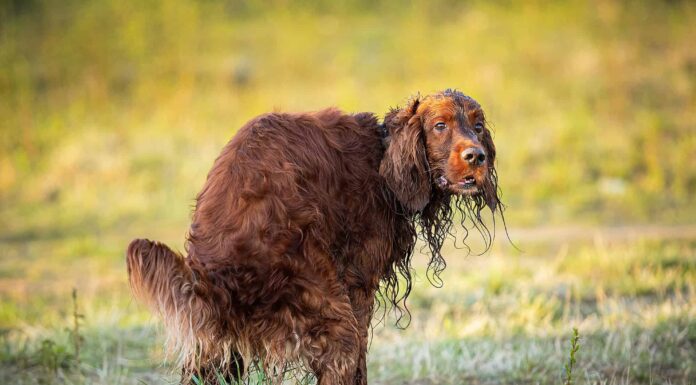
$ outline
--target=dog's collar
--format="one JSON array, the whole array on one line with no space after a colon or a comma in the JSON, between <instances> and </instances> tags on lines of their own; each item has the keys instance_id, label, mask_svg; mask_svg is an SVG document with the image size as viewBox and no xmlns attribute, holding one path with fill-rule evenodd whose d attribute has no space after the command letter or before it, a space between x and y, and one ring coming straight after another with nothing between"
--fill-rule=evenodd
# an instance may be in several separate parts
<instances>
[{"instance_id":1,"label":"dog's collar","mask_svg":"<svg viewBox=\"0 0 696 385\"><path fill-rule=\"evenodd\" d=\"M378 131L380 136L382 140L382 143L385 148L389 145L388 144L389 133L385 123L383 123L378 126Z\"/></svg>"}]
</instances>

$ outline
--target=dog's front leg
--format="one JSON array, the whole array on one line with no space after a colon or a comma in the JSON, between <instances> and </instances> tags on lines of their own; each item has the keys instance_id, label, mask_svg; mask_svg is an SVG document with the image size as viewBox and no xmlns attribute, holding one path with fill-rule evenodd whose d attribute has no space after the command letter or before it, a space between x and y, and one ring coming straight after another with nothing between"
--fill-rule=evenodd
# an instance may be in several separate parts
<instances>
[{"instance_id":1,"label":"dog's front leg","mask_svg":"<svg viewBox=\"0 0 696 385\"><path fill-rule=\"evenodd\" d=\"M350 293L351 304L358 324L360 339L360 349L354 385L367 385L367 372L366 359L369 340L369 331L373 310L375 290L363 287L353 288Z\"/></svg>"}]
</instances>

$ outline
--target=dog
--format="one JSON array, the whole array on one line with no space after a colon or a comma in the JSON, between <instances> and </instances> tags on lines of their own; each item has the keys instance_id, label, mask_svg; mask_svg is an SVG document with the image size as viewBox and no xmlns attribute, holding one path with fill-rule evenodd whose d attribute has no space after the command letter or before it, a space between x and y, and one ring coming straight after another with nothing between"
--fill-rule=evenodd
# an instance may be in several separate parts
<instances>
[{"instance_id":1,"label":"dog","mask_svg":"<svg viewBox=\"0 0 696 385\"><path fill-rule=\"evenodd\" d=\"M432 95L411 97L403 107L390 109L381 124L373 113L346 114L334 108L311 113L272 113L259 116L241 128L215 161L197 200L187 240L185 257L161 243L143 239L132 240L127 252L128 277L134 294L162 317L168 337L181 362L183 383L195 376L205 383L216 383L216 376L238 381L252 364L260 365L270 378L281 376L287 366L295 363L316 376L318 384L367 384L366 359L370 326L379 297L396 309L403 309L411 287L411 260L417 238L425 239L430 255L429 270L436 278L446 265L440 251L456 217L469 218L483 228L482 210L501 211L495 164L496 150L482 107L471 97L450 89Z\"/></svg>"}]
</instances>

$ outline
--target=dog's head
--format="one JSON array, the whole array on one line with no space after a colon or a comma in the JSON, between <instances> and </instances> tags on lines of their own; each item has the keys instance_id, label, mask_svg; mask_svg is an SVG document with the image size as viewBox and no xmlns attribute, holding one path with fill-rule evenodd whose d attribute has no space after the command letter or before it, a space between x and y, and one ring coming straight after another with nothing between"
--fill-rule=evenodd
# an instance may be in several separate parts
<instances>
[{"instance_id":1,"label":"dog's head","mask_svg":"<svg viewBox=\"0 0 696 385\"><path fill-rule=\"evenodd\" d=\"M442 92L424 97L413 97L404 108L394 109L387 114L384 121L388 134L388 146L380 167L380 172L390 188L405 207L414 211L424 210L434 195L459 195L466 200L470 198L478 206L485 204L494 211L500 202L498 197L495 164L496 150L482 108L474 99L454 90L447 90Z\"/></svg>"}]
</instances>

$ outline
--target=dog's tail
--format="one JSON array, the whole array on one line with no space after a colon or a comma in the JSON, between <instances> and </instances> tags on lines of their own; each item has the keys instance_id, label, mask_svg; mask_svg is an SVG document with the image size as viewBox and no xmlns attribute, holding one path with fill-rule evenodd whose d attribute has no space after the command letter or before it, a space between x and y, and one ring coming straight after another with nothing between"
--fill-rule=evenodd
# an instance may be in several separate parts
<instances>
[{"instance_id":1,"label":"dog's tail","mask_svg":"<svg viewBox=\"0 0 696 385\"><path fill-rule=\"evenodd\" d=\"M181 362L201 354L205 347L213 345L208 339L217 334L213 329L215 318L206 283L199 278L187 264L182 255L173 251L165 244L144 239L136 239L130 243L127 253L127 265L130 285L135 296L160 315L165 325L168 350L176 355Z\"/></svg>"},{"instance_id":2,"label":"dog's tail","mask_svg":"<svg viewBox=\"0 0 696 385\"><path fill-rule=\"evenodd\" d=\"M132 241L128 247L127 256L127 265L130 285L133 292L138 299L145 303L163 316L178 312L178 305L183 294L189 291L192 281L192 273L181 255L173 251L165 244L144 239L137 239Z\"/></svg>"}]
</instances>

